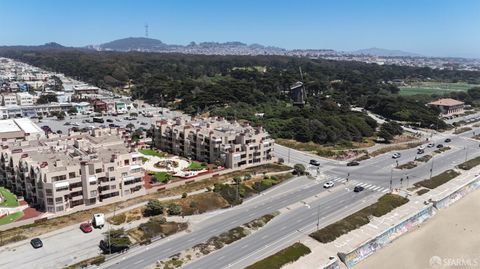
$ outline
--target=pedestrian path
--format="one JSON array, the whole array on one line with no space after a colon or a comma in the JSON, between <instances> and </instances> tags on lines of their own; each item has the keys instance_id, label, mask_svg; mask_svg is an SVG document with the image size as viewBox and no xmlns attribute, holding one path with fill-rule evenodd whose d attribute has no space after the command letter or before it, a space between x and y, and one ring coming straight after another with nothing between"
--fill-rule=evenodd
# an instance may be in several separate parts
<instances>
[{"instance_id":1,"label":"pedestrian path","mask_svg":"<svg viewBox=\"0 0 480 269\"><path fill-rule=\"evenodd\" d=\"M355 186L360 186L367 190L377 191L378 192L385 193L389 191L389 189L384 187L378 186L374 184L371 184L362 182L355 180L349 180L348 182L354 185ZM332 181L337 184L342 184L347 182L347 179L345 178L340 177L336 176L327 175L326 174L325 179L329 181Z\"/></svg>"}]
</instances>

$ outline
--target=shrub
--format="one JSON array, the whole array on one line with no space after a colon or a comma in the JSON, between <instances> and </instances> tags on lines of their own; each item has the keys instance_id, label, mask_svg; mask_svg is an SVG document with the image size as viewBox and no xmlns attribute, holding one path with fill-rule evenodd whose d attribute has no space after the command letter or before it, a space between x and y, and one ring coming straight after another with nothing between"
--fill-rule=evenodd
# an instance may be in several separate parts
<instances>
[{"instance_id":1,"label":"shrub","mask_svg":"<svg viewBox=\"0 0 480 269\"><path fill-rule=\"evenodd\" d=\"M445 183L458 176L460 173L457 172L451 169L440 174L435 176L430 179L428 179L415 183L414 185L418 187L420 186L425 187L431 189L433 189Z\"/></svg>"},{"instance_id":2,"label":"shrub","mask_svg":"<svg viewBox=\"0 0 480 269\"><path fill-rule=\"evenodd\" d=\"M188 194L185 192L183 193L182 194L182 198L187 198Z\"/></svg>"},{"instance_id":3,"label":"shrub","mask_svg":"<svg viewBox=\"0 0 480 269\"><path fill-rule=\"evenodd\" d=\"M180 205L172 203L168 207L168 213L171 215L180 215L182 212L182 207Z\"/></svg>"},{"instance_id":4,"label":"shrub","mask_svg":"<svg viewBox=\"0 0 480 269\"><path fill-rule=\"evenodd\" d=\"M149 200L144 211L144 215L147 216L152 216L159 215L164 213L164 207L162 203L158 200L154 199L155 200Z\"/></svg>"}]
</instances>

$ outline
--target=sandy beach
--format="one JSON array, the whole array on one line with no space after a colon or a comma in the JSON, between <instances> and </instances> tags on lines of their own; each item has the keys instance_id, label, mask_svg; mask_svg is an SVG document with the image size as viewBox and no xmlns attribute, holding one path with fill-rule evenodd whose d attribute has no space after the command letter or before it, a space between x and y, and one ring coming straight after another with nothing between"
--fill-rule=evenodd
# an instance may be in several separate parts
<instances>
[{"instance_id":1,"label":"sandy beach","mask_svg":"<svg viewBox=\"0 0 480 269\"><path fill-rule=\"evenodd\" d=\"M352 268L357 269L388 268L408 269L445 268L480 268L480 190L477 190L445 209L438 211L434 218L425 223L418 229L400 238Z\"/></svg>"}]
</instances>

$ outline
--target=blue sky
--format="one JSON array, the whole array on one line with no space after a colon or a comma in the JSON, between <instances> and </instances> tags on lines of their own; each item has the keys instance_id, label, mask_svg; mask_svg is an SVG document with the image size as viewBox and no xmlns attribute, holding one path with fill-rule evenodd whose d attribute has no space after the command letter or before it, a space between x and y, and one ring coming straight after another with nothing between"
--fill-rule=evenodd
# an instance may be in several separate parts
<instances>
[{"instance_id":1,"label":"blue sky","mask_svg":"<svg viewBox=\"0 0 480 269\"><path fill-rule=\"evenodd\" d=\"M159 39L170 44L186 44L192 41L198 42L207 41L241 41L247 43L257 43L288 48L329 48L339 50L351 50L373 47L404 50L431 56L441 56L480 57L480 0L316 0L222 0L115 0L0 0L0 45L34 45L54 41L67 46L79 46L104 43L115 39L133 36L144 36L144 24L148 23L150 37Z\"/></svg>"}]
</instances>

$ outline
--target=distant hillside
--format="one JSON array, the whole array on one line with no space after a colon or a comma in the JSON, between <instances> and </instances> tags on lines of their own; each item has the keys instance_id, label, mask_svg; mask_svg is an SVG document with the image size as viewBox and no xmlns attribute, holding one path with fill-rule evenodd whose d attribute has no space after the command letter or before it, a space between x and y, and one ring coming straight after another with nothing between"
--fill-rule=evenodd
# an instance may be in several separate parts
<instances>
[{"instance_id":1,"label":"distant hillside","mask_svg":"<svg viewBox=\"0 0 480 269\"><path fill-rule=\"evenodd\" d=\"M120 39L99 45L98 48L101 50L129 51L150 51L163 50L168 49L169 45L166 44L159 40L155 39L140 37L130 37L128 38Z\"/></svg>"},{"instance_id":2,"label":"distant hillside","mask_svg":"<svg viewBox=\"0 0 480 269\"><path fill-rule=\"evenodd\" d=\"M422 55L414 53L402 51L400 50L391 50L387 49L377 48L372 48L364 49L353 51L352 54L359 55L370 55L375 56L394 57L421 57Z\"/></svg>"}]
</instances>

